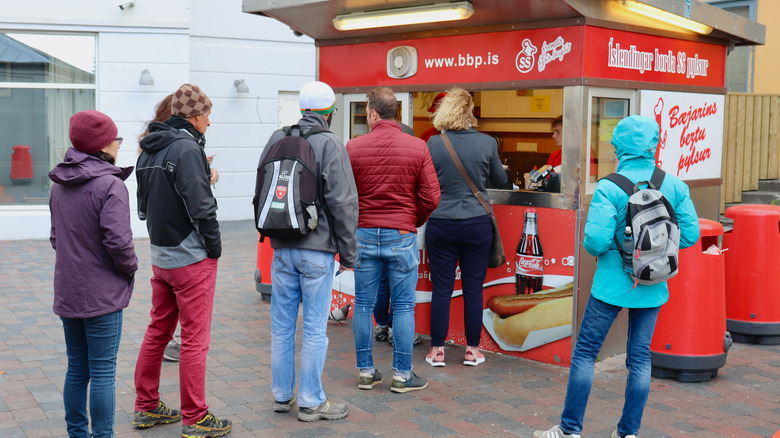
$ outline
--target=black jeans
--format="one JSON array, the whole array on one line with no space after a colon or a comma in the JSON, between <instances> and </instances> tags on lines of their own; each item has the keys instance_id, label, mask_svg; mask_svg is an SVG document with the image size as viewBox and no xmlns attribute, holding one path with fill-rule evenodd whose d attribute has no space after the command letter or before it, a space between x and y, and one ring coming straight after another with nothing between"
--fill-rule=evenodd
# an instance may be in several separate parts
<instances>
[{"instance_id":1,"label":"black jeans","mask_svg":"<svg viewBox=\"0 0 780 438\"><path fill-rule=\"evenodd\" d=\"M460 265L462 290L464 303L464 321L467 346L478 346L481 339L483 303L483 286L489 261L493 232L489 217L485 215L461 220L432 218L428 221L425 238L432 285L432 295L430 325L431 346L443 346L448 334L451 298L453 294L457 265Z\"/></svg>"}]
</instances>

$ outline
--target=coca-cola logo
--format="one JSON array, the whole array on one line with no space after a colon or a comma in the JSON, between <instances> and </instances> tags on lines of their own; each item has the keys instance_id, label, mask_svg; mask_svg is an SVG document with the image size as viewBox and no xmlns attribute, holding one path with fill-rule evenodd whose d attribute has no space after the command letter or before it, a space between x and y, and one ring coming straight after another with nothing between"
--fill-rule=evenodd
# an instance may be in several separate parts
<instances>
[{"instance_id":1,"label":"coca-cola logo","mask_svg":"<svg viewBox=\"0 0 780 438\"><path fill-rule=\"evenodd\" d=\"M518 256L516 263L516 270L521 273L528 275L542 275L543 269L543 261L542 257L532 256Z\"/></svg>"}]
</instances>

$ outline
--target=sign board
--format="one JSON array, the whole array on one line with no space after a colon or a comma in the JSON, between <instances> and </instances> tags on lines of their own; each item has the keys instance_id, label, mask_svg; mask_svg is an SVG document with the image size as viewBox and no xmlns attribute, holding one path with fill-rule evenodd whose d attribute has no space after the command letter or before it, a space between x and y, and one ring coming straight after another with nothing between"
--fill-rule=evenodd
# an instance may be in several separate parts
<instances>
[{"instance_id":1,"label":"sign board","mask_svg":"<svg viewBox=\"0 0 780 438\"><path fill-rule=\"evenodd\" d=\"M671 174L685 180L720 178L721 174L725 96L720 95L655 91L644 90L640 92L640 114L655 119L660 127L659 144L656 150L656 165Z\"/></svg>"},{"instance_id":2,"label":"sign board","mask_svg":"<svg viewBox=\"0 0 780 438\"><path fill-rule=\"evenodd\" d=\"M564 27L522 30L329 46L319 47L319 78L335 88L347 88L385 86L429 85L431 90L449 88L454 84L465 86L471 84L581 78L585 77L711 87L723 87L726 53L724 46L589 26Z\"/></svg>"}]
</instances>

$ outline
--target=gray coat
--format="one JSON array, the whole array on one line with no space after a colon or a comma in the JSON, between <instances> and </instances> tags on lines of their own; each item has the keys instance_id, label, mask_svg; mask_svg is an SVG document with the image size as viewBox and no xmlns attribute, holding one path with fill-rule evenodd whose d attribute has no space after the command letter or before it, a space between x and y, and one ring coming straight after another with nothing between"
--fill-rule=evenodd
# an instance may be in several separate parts
<instances>
[{"instance_id":1,"label":"gray coat","mask_svg":"<svg viewBox=\"0 0 780 438\"><path fill-rule=\"evenodd\" d=\"M428 145L438 177L441 190L441 197L438 208L431 214L430 218L449 219L466 219L488 214L474 196L455 165L440 135L430 137ZM488 178L493 186L499 186L506 183L506 174L499 159L496 140L490 136L479 132L472 128L468 130L446 131L447 136L450 140L465 170L485 199L490 201L486 190L486 185Z\"/></svg>"},{"instance_id":2,"label":"gray coat","mask_svg":"<svg viewBox=\"0 0 780 438\"><path fill-rule=\"evenodd\" d=\"M319 133L308 137L316 159L320 177L319 181L325 208L320 211L317 228L299 239L289 240L271 239L271 248L294 248L314 250L339 254L339 264L345 267L352 268L356 259L357 243L355 235L358 217L358 197L349 157L341 139L332 133ZM305 132L313 128L328 130L328 125L324 118L316 112L306 112L298 123ZM285 132L277 130L271 136L264 150L263 156L271 145L283 137ZM260 163L265 158L261 155Z\"/></svg>"}]
</instances>

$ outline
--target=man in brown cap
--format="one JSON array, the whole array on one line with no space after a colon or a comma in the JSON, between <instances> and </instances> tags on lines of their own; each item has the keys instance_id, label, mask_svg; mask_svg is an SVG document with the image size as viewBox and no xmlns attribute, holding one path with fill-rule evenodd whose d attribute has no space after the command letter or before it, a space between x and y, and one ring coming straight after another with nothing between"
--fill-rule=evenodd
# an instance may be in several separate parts
<instances>
[{"instance_id":1,"label":"man in brown cap","mask_svg":"<svg viewBox=\"0 0 780 438\"><path fill-rule=\"evenodd\" d=\"M205 379L206 357L209 346L212 311L217 271L217 260L221 254L221 242L216 213L217 205L210 187L210 168L204 151L205 139L212 103L197 85L184 84L173 94L170 118L163 123L154 122L149 125L149 133L140 142L141 151L136 168L138 187L138 213L141 220L146 220L151 242L152 276L152 299L151 320L144 337L135 370L136 399L133 425L139 429L183 420L182 437L218 437L230 433L231 421L217 419L209 410L205 398ZM179 368L181 403L181 411L168 408L160 399L159 382L164 349L172 337L178 321L181 325L181 346Z\"/></svg>"}]
</instances>

